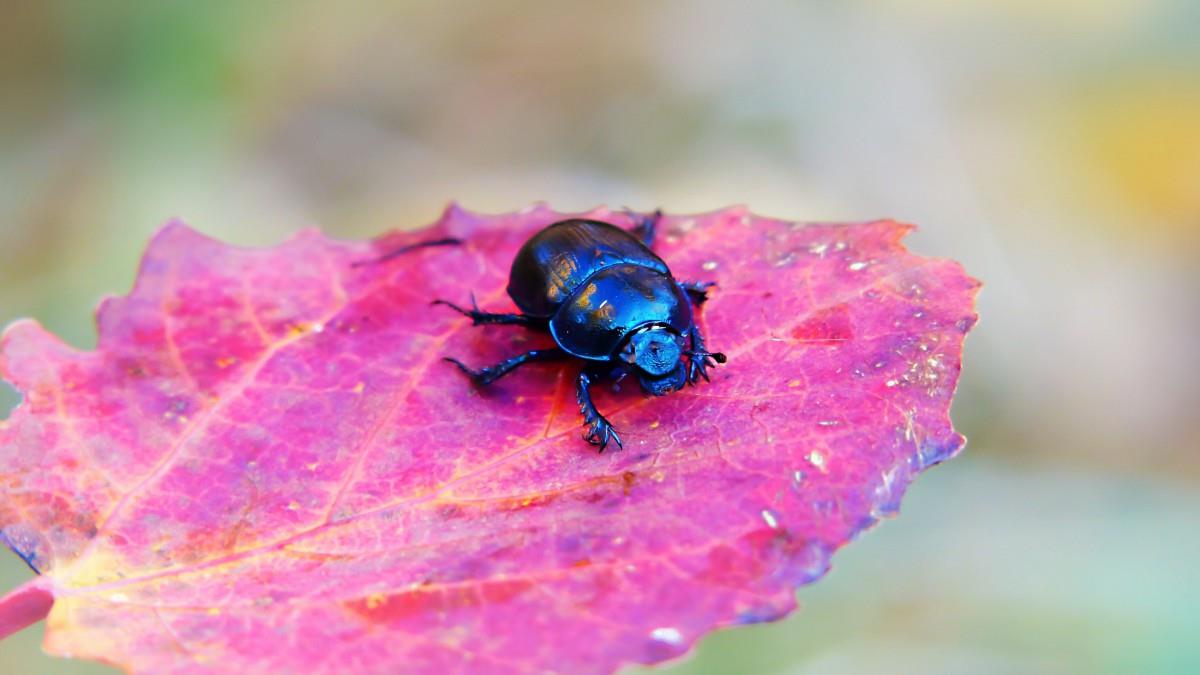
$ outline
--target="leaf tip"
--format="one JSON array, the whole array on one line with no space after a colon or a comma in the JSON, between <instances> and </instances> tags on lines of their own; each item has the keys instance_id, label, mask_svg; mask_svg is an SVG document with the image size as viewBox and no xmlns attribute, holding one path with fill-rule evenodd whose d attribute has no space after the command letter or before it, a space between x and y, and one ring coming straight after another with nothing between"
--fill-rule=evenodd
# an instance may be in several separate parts
<instances>
[{"instance_id":1,"label":"leaf tip","mask_svg":"<svg viewBox=\"0 0 1200 675\"><path fill-rule=\"evenodd\" d=\"M915 224L905 221L898 220L890 218L883 218L869 221L864 224L871 227L877 228L881 231L883 243L889 246L901 246L903 241L906 237L914 232L919 231L920 227Z\"/></svg>"},{"instance_id":2,"label":"leaf tip","mask_svg":"<svg viewBox=\"0 0 1200 675\"><path fill-rule=\"evenodd\" d=\"M49 613L54 601L53 593L49 590L47 577L37 577L15 589L0 599L0 640L45 618Z\"/></svg>"},{"instance_id":3,"label":"leaf tip","mask_svg":"<svg viewBox=\"0 0 1200 675\"><path fill-rule=\"evenodd\" d=\"M0 378L14 386L19 392L29 389L29 383L37 378L39 373L45 369L53 366L60 358L74 355L78 350L45 329L41 323L32 318L21 318L9 324L0 335Z\"/></svg>"},{"instance_id":4,"label":"leaf tip","mask_svg":"<svg viewBox=\"0 0 1200 675\"><path fill-rule=\"evenodd\" d=\"M437 219L430 227L440 229L453 236L461 238L466 238L477 229L481 221L485 219L485 215L468 209L455 200L449 200Z\"/></svg>"},{"instance_id":5,"label":"leaf tip","mask_svg":"<svg viewBox=\"0 0 1200 675\"><path fill-rule=\"evenodd\" d=\"M165 242L172 242L178 240L186 240L194 238L208 238L179 217L172 217L164 222L152 235L144 253L143 263L146 255Z\"/></svg>"}]
</instances>

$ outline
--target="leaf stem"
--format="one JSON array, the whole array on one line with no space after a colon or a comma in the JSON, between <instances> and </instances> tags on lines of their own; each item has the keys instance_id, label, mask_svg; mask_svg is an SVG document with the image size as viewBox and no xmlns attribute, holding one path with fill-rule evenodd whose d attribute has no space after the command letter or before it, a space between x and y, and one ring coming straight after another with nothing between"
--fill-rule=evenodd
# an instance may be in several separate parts
<instances>
[{"instance_id":1,"label":"leaf stem","mask_svg":"<svg viewBox=\"0 0 1200 675\"><path fill-rule=\"evenodd\" d=\"M47 587L46 577L36 577L12 591L0 599L0 640L45 618L53 605L54 596Z\"/></svg>"}]
</instances>

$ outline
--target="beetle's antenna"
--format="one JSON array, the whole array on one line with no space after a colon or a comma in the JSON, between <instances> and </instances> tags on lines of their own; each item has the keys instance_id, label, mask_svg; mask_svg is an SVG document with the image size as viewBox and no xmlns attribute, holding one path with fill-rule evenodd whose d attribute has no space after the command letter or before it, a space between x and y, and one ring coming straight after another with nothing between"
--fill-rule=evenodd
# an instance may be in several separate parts
<instances>
[{"instance_id":1,"label":"beetle's antenna","mask_svg":"<svg viewBox=\"0 0 1200 675\"><path fill-rule=\"evenodd\" d=\"M387 261L414 250L430 247L439 246L460 245L464 242L459 238L448 237L440 239L424 241L402 246L387 253L382 256L372 259L358 261L351 263L351 267L358 267L386 262Z\"/></svg>"}]
</instances>

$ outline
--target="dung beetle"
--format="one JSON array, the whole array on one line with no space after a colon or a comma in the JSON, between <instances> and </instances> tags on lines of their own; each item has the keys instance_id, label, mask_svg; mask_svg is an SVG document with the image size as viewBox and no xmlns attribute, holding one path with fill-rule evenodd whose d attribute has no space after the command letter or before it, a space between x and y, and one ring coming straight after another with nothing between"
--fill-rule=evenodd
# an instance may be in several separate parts
<instances>
[{"instance_id":1,"label":"dung beetle","mask_svg":"<svg viewBox=\"0 0 1200 675\"><path fill-rule=\"evenodd\" d=\"M494 313L481 311L473 299L470 310L439 298L432 304L445 305L472 319L473 325L512 324L550 333L558 347L532 350L476 371L455 358L445 357L479 386L486 386L526 363L577 358L585 364L576 381L576 394L586 428L583 438L603 451L610 440L622 447L621 438L591 400L590 385L609 376L619 379L633 373L646 393L662 396L708 376L707 368L726 361L724 354L706 351L704 339L695 321L694 310L707 299L707 289L715 284L677 282L664 261L651 250L661 210L652 215L634 219L637 224L631 232L598 220L574 218L552 223L526 241L513 260L507 291L521 313Z\"/></svg>"}]
</instances>

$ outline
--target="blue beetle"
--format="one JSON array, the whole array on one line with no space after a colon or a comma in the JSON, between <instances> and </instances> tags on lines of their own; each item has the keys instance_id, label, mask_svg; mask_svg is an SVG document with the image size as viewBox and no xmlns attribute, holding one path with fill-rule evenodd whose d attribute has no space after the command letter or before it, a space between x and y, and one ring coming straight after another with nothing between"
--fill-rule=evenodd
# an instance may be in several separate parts
<instances>
[{"instance_id":1,"label":"blue beetle","mask_svg":"<svg viewBox=\"0 0 1200 675\"><path fill-rule=\"evenodd\" d=\"M603 451L610 440L622 447L621 438L591 400L590 385L604 378L635 374L644 392L661 396L708 377L707 368L727 361L723 353L707 351L693 311L706 300L711 283L677 283L665 262L651 250L661 212L654 212L629 232L604 221L574 218L555 222L539 231L522 246L512 264L507 292L522 313L493 313L481 311L472 299L471 310L439 298L434 304L447 306L472 319L474 325L511 324L549 332L556 344L556 348L532 350L476 371L452 357L444 357L480 386L486 386L525 363L576 358L586 363L576 381L576 393L586 428L583 438Z\"/></svg>"}]
</instances>

